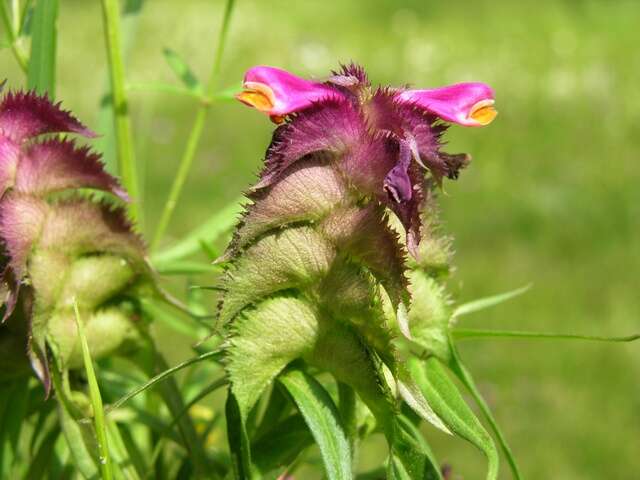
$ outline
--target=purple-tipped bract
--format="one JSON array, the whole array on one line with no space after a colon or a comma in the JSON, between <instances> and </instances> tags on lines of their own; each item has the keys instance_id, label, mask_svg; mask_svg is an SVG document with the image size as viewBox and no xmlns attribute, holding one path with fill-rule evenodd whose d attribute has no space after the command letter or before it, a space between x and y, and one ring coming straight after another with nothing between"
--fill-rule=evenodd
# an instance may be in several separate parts
<instances>
[{"instance_id":1,"label":"purple-tipped bract","mask_svg":"<svg viewBox=\"0 0 640 480\"><path fill-rule=\"evenodd\" d=\"M428 90L412 90L388 87L372 88L362 67L349 65L336 72L325 82L309 81L277 68L262 66L251 68L245 76L243 92L238 95L239 100L267 114L279 125L267 153L264 169L256 190L271 185L295 162L310 155L325 155L333 161L358 194L383 204L398 216L407 231L407 245L411 253L416 254L420 228L419 213L424 197L425 173L439 184L443 177L456 179L459 171L471 158L465 154L450 154L442 152L440 138L450 122L466 126L479 126L489 124L495 116L493 90L483 83L465 83Z\"/></svg>"}]
</instances>

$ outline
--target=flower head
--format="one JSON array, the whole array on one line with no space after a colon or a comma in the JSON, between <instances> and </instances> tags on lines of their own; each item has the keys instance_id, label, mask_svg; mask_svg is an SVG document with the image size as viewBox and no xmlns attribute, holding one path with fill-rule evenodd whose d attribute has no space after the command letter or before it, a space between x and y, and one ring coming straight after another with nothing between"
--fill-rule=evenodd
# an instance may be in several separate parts
<instances>
[{"instance_id":1,"label":"flower head","mask_svg":"<svg viewBox=\"0 0 640 480\"><path fill-rule=\"evenodd\" d=\"M47 352L53 352L62 368L76 368L81 361L77 339L73 307L76 303L86 324L86 333L93 355L100 357L139 337L138 327L133 321L137 316L131 298L133 290L145 282L149 274L143 242L133 231L123 208L113 202L128 200L127 194L116 179L105 171L99 155L84 147L79 147L70 139L53 136L41 138L43 134L69 133L92 137L93 133L70 114L51 102L46 96L19 92L6 94L0 101L0 239L2 246L0 285L4 308L0 339L19 339L15 332L25 332L19 349L24 353L28 338L28 351L32 366L48 388L48 367ZM100 190L115 197L111 203L95 201L76 192L80 188Z\"/></svg>"},{"instance_id":2,"label":"flower head","mask_svg":"<svg viewBox=\"0 0 640 480\"><path fill-rule=\"evenodd\" d=\"M471 158L465 154L449 154L441 151L441 137L450 122L469 127L487 125L495 118L493 90L483 83L464 83L428 90L415 90L387 87L372 88L363 69L355 65L349 65L336 72L325 82L309 81L272 67L261 66L250 69L245 76L244 91L236 97L244 103L266 113L282 125L276 129L272 143L267 152L264 169L256 189L271 186L294 162L312 155L328 158L353 187L354 193L383 204L398 216L407 231L407 247L415 256L420 236L419 212L425 197L424 186L426 175L439 184L444 177L455 179Z\"/></svg>"}]
</instances>

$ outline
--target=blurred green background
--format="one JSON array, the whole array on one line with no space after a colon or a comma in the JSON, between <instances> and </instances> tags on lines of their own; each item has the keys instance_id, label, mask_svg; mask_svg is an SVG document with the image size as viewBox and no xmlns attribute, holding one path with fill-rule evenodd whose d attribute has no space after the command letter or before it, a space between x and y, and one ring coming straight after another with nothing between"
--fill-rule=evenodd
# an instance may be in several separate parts
<instances>
[{"instance_id":1,"label":"blurred green background","mask_svg":"<svg viewBox=\"0 0 640 480\"><path fill-rule=\"evenodd\" d=\"M619 335L640 331L640 52L640 3L636 1L537 1L482 0L459 2L382 0L288 1L237 0L219 86L238 86L244 71L255 64L277 65L303 76L322 78L340 62L357 61L366 67L374 83L427 87L472 80L487 82L495 88L500 115L490 127L479 129L450 128L447 151L472 153L474 160L458 182L448 182L442 201L446 229L455 235L457 273L451 289L462 302L533 283L528 294L494 309L463 318L463 326ZM495 412L528 479L635 479L640 471L640 345L487 339L464 342L462 352ZM212 108L198 155L164 246L196 226L234 198L254 180L273 127L265 117L236 103L218 103ZM224 2L152 0L144 6L128 61L128 80L177 82L161 54L164 46L179 52L206 83ZM144 166L145 232L152 233L181 156L197 105L193 99L149 92L130 94L138 159ZM95 130L99 130L99 102L107 84L99 2L62 0L59 23L57 98ZM483 477L484 460L470 445L428 429L427 433L439 457L453 466L457 478L474 479ZM24 80L8 50L0 51L0 77L7 77L9 87L21 87ZM174 362L188 354L189 341L158 331L159 339ZM510 478L505 464L501 478Z\"/></svg>"}]
</instances>

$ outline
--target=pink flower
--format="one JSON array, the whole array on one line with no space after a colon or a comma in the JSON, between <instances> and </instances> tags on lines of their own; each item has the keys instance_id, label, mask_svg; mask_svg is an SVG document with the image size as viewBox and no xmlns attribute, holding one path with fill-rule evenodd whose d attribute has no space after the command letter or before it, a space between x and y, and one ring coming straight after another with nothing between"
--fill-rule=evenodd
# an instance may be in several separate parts
<instances>
[{"instance_id":1,"label":"pink flower","mask_svg":"<svg viewBox=\"0 0 640 480\"><path fill-rule=\"evenodd\" d=\"M419 237L420 221L419 214L424 198L425 173L439 184L445 176L454 180L471 158L465 154L449 154L441 151L441 137L447 128L446 122L467 126L488 125L496 116L493 90L483 83L464 83L428 90L412 90L388 87L372 88L364 70L357 65L349 65L336 72L325 82L309 81L277 68L260 66L249 69L244 80L244 91L237 96L240 101L267 114L277 123L283 123L275 131L272 143L267 152L264 170L255 189L265 188L277 181L292 164L311 155L320 154L332 161L359 194L375 199L395 212L405 226L409 250L415 254Z\"/></svg>"}]
</instances>

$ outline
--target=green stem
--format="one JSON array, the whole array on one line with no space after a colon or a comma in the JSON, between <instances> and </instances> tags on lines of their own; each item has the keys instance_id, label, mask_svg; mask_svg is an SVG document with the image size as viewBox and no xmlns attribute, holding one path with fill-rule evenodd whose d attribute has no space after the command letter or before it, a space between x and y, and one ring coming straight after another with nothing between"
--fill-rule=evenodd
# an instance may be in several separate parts
<instances>
[{"instance_id":1,"label":"green stem","mask_svg":"<svg viewBox=\"0 0 640 480\"><path fill-rule=\"evenodd\" d=\"M3 0L0 3L0 15L2 18L2 22L8 37L9 42L14 56L21 70L26 74L28 69L27 60L24 54L18 47L17 43L16 32L12 24L6 2Z\"/></svg>"},{"instance_id":2,"label":"green stem","mask_svg":"<svg viewBox=\"0 0 640 480\"><path fill-rule=\"evenodd\" d=\"M171 219L192 165L200 140L207 116L211 105L210 102L202 102L197 112L176 176L172 185L151 244L151 250L156 249L164 234ZM206 97L213 97L217 83L231 15L235 0L227 0L220 30L211 73L206 91Z\"/></svg>"},{"instance_id":3,"label":"green stem","mask_svg":"<svg viewBox=\"0 0 640 480\"><path fill-rule=\"evenodd\" d=\"M490 330L474 329L454 329L452 332L455 338L459 340L478 338L518 338L541 339L576 340L580 340L604 342L631 342L640 339L640 334L636 334L627 336L613 337L590 335L553 333L522 331Z\"/></svg>"},{"instance_id":4,"label":"green stem","mask_svg":"<svg viewBox=\"0 0 640 480\"><path fill-rule=\"evenodd\" d=\"M105 37L110 77L111 92L114 115L114 123L116 138L116 147L119 173L122 178L123 185L128 191L132 199L130 206L130 215L141 224L141 213L139 207L139 201L138 182L134 150L125 84L124 65L121 46L120 19L120 11L119 0L102 0L102 7Z\"/></svg>"},{"instance_id":5,"label":"green stem","mask_svg":"<svg viewBox=\"0 0 640 480\"><path fill-rule=\"evenodd\" d=\"M521 475L512 452L488 405L480 393L470 373L463 364L455 347L452 344L452 356L449 363L451 369L471 395L497 438L509 465L514 479L519 480L523 479Z\"/></svg>"}]
</instances>

